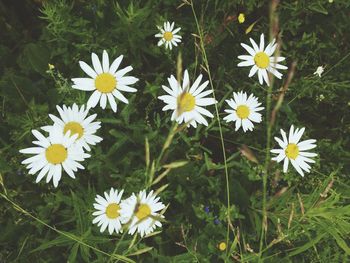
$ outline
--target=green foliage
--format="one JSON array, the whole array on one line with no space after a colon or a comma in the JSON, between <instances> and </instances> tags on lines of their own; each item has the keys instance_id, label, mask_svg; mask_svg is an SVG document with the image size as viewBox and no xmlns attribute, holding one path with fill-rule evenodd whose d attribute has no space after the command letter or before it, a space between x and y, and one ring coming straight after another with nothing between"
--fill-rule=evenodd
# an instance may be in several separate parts
<instances>
[{"instance_id":1,"label":"green foliage","mask_svg":"<svg viewBox=\"0 0 350 263\"><path fill-rule=\"evenodd\" d=\"M168 113L162 112L163 103L156 98L164 93L160 86L167 84L167 77L177 72L177 55L181 51L183 68L189 69L191 80L201 72L208 79L198 31L191 8L186 2L146 0L123 1L101 0L90 1L81 1L13 1L0 2L0 155L0 226L0 262L107 262L111 259L134 262L258 262L260 234L263 227L262 213L262 180L266 147L266 124L262 122L251 132L234 132L234 125L221 122L226 151L231 207L227 208L226 183L218 120L214 118L207 127L174 130ZM270 162L267 187L267 230L263 243L264 250L260 258L267 262L350 262L350 223L349 189L350 153L349 130L350 85L349 76L350 61L349 0L280 1L277 11L282 42L281 52L287 59L287 65L297 62L295 75L287 91L272 131L274 137L280 128L288 129L291 124L306 128L305 137L317 139L317 157L311 173L302 178L292 168L284 175L280 164ZM129 105L118 103L118 112L94 108L103 127L97 132L104 140L92 150L92 157L84 162L86 169L78 173L76 180L64 175L57 189L42 182L35 185L35 177L28 174L21 162L25 158L18 151L29 146L32 140L31 130L49 124L48 113L56 113L55 105L86 104L89 93L71 89L71 78L83 76L78 60L90 61L91 51L101 55L105 48L113 59L123 53L123 64L134 66L133 75L141 79L136 85L138 92L128 97ZM237 56L245 53L239 43L258 38L261 33L269 34L269 1L208 1L193 1L203 37L221 120L224 116L225 100L235 91L243 90L255 94L265 105L266 87L260 86L255 78L248 78L248 69L237 67ZM142 240L129 236L101 234L92 221L94 197L112 187L122 189L129 195L147 186L159 191L163 202L169 204L161 230ZM165 20L175 21L182 29L183 43L171 52L158 47L154 35ZM286 72L282 80L275 80L272 99L273 107L287 76ZM227 212L231 219L227 251L220 251L217 244L227 241ZM321 78L312 74L320 64L326 67ZM247 20L240 25L235 17L243 11ZM246 34L246 29L255 22L251 32ZM242 154L247 147L250 154Z\"/></svg>"}]
</instances>

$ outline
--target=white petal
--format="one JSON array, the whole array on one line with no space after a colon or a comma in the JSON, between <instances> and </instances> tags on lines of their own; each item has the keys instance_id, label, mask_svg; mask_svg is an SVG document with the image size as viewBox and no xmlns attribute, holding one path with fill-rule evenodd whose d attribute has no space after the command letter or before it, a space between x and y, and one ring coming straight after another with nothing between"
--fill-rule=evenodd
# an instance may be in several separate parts
<instances>
[{"instance_id":1,"label":"white petal","mask_svg":"<svg viewBox=\"0 0 350 263\"><path fill-rule=\"evenodd\" d=\"M124 68L120 70L119 70L114 74L117 78L121 78L122 77L127 73L133 70L132 66L128 66Z\"/></svg>"},{"instance_id":2,"label":"white petal","mask_svg":"<svg viewBox=\"0 0 350 263\"><path fill-rule=\"evenodd\" d=\"M269 82L269 80L268 75L266 70L264 70L266 69L262 70L262 75L264 79L268 86L270 85Z\"/></svg>"},{"instance_id":3,"label":"white petal","mask_svg":"<svg viewBox=\"0 0 350 263\"><path fill-rule=\"evenodd\" d=\"M49 170L50 166L48 163L46 166L44 166L38 175L36 179L36 183L40 182L45 175L46 175Z\"/></svg>"},{"instance_id":4,"label":"white petal","mask_svg":"<svg viewBox=\"0 0 350 263\"><path fill-rule=\"evenodd\" d=\"M247 45L243 43L241 43L241 45L250 55L254 57L256 53L254 50L254 49Z\"/></svg>"},{"instance_id":5,"label":"white petal","mask_svg":"<svg viewBox=\"0 0 350 263\"><path fill-rule=\"evenodd\" d=\"M22 149L21 148L20 153L29 154L39 154L44 152L45 150L45 148L39 147L32 147L28 148Z\"/></svg>"},{"instance_id":6,"label":"white petal","mask_svg":"<svg viewBox=\"0 0 350 263\"><path fill-rule=\"evenodd\" d=\"M197 96L208 86L209 82L210 81L206 81L200 85L192 94L192 95L196 97Z\"/></svg>"},{"instance_id":7,"label":"white petal","mask_svg":"<svg viewBox=\"0 0 350 263\"><path fill-rule=\"evenodd\" d=\"M206 91L205 91L201 93L195 97L196 100L204 97L214 92L212 91L214 90L208 90Z\"/></svg>"},{"instance_id":8,"label":"white petal","mask_svg":"<svg viewBox=\"0 0 350 263\"><path fill-rule=\"evenodd\" d=\"M260 51L258 46L256 42L251 38L249 39L253 47L255 52L258 53Z\"/></svg>"},{"instance_id":9,"label":"white petal","mask_svg":"<svg viewBox=\"0 0 350 263\"><path fill-rule=\"evenodd\" d=\"M82 70L88 75L92 78L95 79L97 76L96 72L86 63L82 61L79 61L79 64Z\"/></svg>"},{"instance_id":10,"label":"white petal","mask_svg":"<svg viewBox=\"0 0 350 263\"><path fill-rule=\"evenodd\" d=\"M284 160L283 168L283 172L286 173L288 169L289 160L290 159L286 158Z\"/></svg>"},{"instance_id":11,"label":"white petal","mask_svg":"<svg viewBox=\"0 0 350 263\"><path fill-rule=\"evenodd\" d=\"M196 99L196 105L199 106L206 106L211 105L216 103L215 99L213 98L199 98L201 99Z\"/></svg>"},{"instance_id":12,"label":"white petal","mask_svg":"<svg viewBox=\"0 0 350 263\"><path fill-rule=\"evenodd\" d=\"M290 160L293 166L302 177L304 176L304 174L302 170L298 164L295 160L292 159Z\"/></svg>"},{"instance_id":13,"label":"white petal","mask_svg":"<svg viewBox=\"0 0 350 263\"><path fill-rule=\"evenodd\" d=\"M113 75L114 75L120 64L123 58L123 55L121 55L115 59L109 69L109 73Z\"/></svg>"},{"instance_id":14,"label":"white petal","mask_svg":"<svg viewBox=\"0 0 350 263\"><path fill-rule=\"evenodd\" d=\"M105 49L103 52L102 65L103 63L103 72L108 73L109 71L109 57L107 52L106 51Z\"/></svg>"},{"instance_id":15,"label":"white petal","mask_svg":"<svg viewBox=\"0 0 350 263\"><path fill-rule=\"evenodd\" d=\"M95 53L92 53L91 57L92 59L93 66L95 70L96 73L99 74L103 73L102 67L100 61L98 57Z\"/></svg>"},{"instance_id":16,"label":"white petal","mask_svg":"<svg viewBox=\"0 0 350 263\"><path fill-rule=\"evenodd\" d=\"M264 51L264 34L261 34L260 39L260 43L259 50L260 52Z\"/></svg>"},{"instance_id":17,"label":"white petal","mask_svg":"<svg viewBox=\"0 0 350 263\"><path fill-rule=\"evenodd\" d=\"M113 96L111 96L113 95L109 93L108 95L107 93L107 97L110 105L113 111L116 112L117 110L117 105Z\"/></svg>"},{"instance_id":18,"label":"white petal","mask_svg":"<svg viewBox=\"0 0 350 263\"><path fill-rule=\"evenodd\" d=\"M75 83L74 84L72 87L75 89L87 91L90 91L95 89L95 84L94 79L88 78L74 78L71 80Z\"/></svg>"},{"instance_id":19,"label":"white petal","mask_svg":"<svg viewBox=\"0 0 350 263\"><path fill-rule=\"evenodd\" d=\"M107 104L107 95L104 93L102 93L100 100L100 107L103 109L105 109Z\"/></svg>"},{"instance_id":20,"label":"white petal","mask_svg":"<svg viewBox=\"0 0 350 263\"><path fill-rule=\"evenodd\" d=\"M241 127L242 121L240 118L238 118L235 123L235 131L236 131Z\"/></svg>"},{"instance_id":21,"label":"white petal","mask_svg":"<svg viewBox=\"0 0 350 263\"><path fill-rule=\"evenodd\" d=\"M61 178L62 172L62 168L60 164L59 164L55 166L55 172L53 176L53 181L54 187L57 187L59 182Z\"/></svg>"},{"instance_id":22,"label":"white petal","mask_svg":"<svg viewBox=\"0 0 350 263\"><path fill-rule=\"evenodd\" d=\"M258 77L260 85L263 85L263 80L262 71L260 68L258 71Z\"/></svg>"},{"instance_id":23,"label":"white petal","mask_svg":"<svg viewBox=\"0 0 350 263\"><path fill-rule=\"evenodd\" d=\"M213 114L204 108L197 106L196 105L195 110L196 110L201 114L202 114L208 117L213 118L214 116Z\"/></svg>"},{"instance_id":24,"label":"white petal","mask_svg":"<svg viewBox=\"0 0 350 263\"><path fill-rule=\"evenodd\" d=\"M251 68L251 69L249 73L248 77L253 77L251 76L255 75L259 68L255 65Z\"/></svg>"},{"instance_id":25,"label":"white petal","mask_svg":"<svg viewBox=\"0 0 350 263\"><path fill-rule=\"evenodd\" d=\"M137 89L130 87L126 85L118 85L117 89L121 91L130 92L137 92Z\"/></svg>"},{"instance_id":26,"label":"white petal","mask_svg":"<svg viewBox=\"0 0 350 263\"><path fill-rule=\"evenodd\" d=\"M189 91L189 93L193 94L195 92L199 85L202 79L203 75L201 74L200 74L192 85L192 86Z\"/></svg>"},{"instance_id":27,"label":"white petal","mask_svg":"<svg viewBox=\"0 0 350 263\"><path fill-rule=\"evenodd\" d=\"M101 96L101 92L100 92L97 90L96 89L90 97L87 103L87 107L89 108L93 108L97 105L99 101Z\"/></svg>"},{"instance_id":28,"label":"white petal","mask_svg":"<svg viewBox=\"0 0 350 263\"><path fill-rule=\"evenodd\" d=\"M117 79L118 83L117 86L118 84L125 85L131 85L137 82L138 80L139 79L131 76L126 76L128 77L122 77L119 79Z\"/></svg>"},{"instance_id":29,"label":"white petal","mask_svg":"<svg viewBox=\"0 0 350 263\"><path fill-rule=\"evenodd\" d=\"M122 93L120 93L116 88L112 93L116 98L125 103L128 104L128 101Z\"/></svg>"},{"instance_id":30,"label":"white petal","mask_svg":"<svg viewBox=\"0 0 350 263\"><path fill-rule=\"evenodd\" d=\"M187 70L185 70L183 80L183 87L182 85L183 90L188 90L189 88L189 82L190 84L189 79L189 75Z\"/></svg>"},{"instance_id":31,"label":"white petal","mask_svg":"<svg viewBox=\"0 0 350 263\"><path fill-rule=\"evenodd\" d=\"M255 64L255 62L253 61L245 61L241 62L236 66L240 67L251 66Z\"/></svg>"}]
</instances>

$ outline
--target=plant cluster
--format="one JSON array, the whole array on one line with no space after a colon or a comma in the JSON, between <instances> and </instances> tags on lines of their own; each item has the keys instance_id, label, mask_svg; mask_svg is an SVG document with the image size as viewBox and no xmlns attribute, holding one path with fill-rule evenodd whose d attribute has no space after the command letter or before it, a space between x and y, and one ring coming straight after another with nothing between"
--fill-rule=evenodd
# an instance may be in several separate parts
<instances>
[{"instance_id":1,"label":"plant cluster","mask_svg":"<svg viewBox=\"0 0 350 263\"><path fill-rule=\"evenodd\" d=\"M23 1L20 9L11 1L0 2L1 25L4 29L0 49L0 97L1 101L0 164L0 262L306 262L348 262L350 253L349 240L350 226L349 135L349 86L350 52L347 9L350 5L346 0L248 1L158 1L154 0L114 1L108 0L86 1ZM91 55L91 65L83 61Z\"/></svg>"}]
</instances>

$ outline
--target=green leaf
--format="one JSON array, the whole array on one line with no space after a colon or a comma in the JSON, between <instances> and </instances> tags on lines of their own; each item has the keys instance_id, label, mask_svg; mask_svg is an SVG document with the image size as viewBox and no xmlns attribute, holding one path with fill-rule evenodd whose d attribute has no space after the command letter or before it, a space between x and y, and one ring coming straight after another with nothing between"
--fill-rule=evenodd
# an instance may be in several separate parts
<instances>
[{"instance_id":1,"label":"green leaf","mask_svg":"<svg viewBox=\"0 0 350 263\"><path fill-rule=\"evenodd\" d=\"M142 254L146 253L154 248L152 247L148 247L141 249L127 255L128 256L133 256Z\"/></svg>"},{"instance_id":2,"label":"green leaf","mask_svg":"<svg viewBox=\"0 0 350 263\"><path fill-rule=\"evenodd\" d=\"M43 45L41 44L28 43L24 48L23 53L23 58L27 60L34 70L43 75L44 75L48 67L50 56L48 49Z\"/></svg>"},{"instance_id":3,"label":"green leaf","mask_svg":"<svg viewBox=\"0 0 350 263\"><path fill-rule=\"evenodd\" d=\"M68 263L72 263L76 262L77 253L78 251L79 245L77 242L76 245L75 243L71 249L70 254L68 258Z\"/></svg>"},{"instance_id":4,"label":"green leaf","mask_svg":"<svg viewBox=\"0 0 350 263\"><path fill-rule=\"evenodd\" d=\"M178 168L183 166L187 164L189 162L187 161L177 161L175 162L171 162L173 163L163 165L164 168L171 169Z\"/></svg>"},{"instance_id":5,"label":"green leaf","mask_svg":"<svg viewBox=\"0 0 350 263\"><path fill-rule=\"evenodd\" d=\"M320 2L316 3L314 3L309 6L309 9L316 12L321 13L325 15L328 15L328 11L324 8Z\"/></svg>"},{"instance_id":6,"label":"green leaf","mask_svg":"<svg viewBox=\"0 0 350 263\"><path fill-rule=\"evenodd\" d=\"M50 241L45 242L42 244L37 248L31 251L31 253L37 252L38 251L45 250L52 247L57 246L65 246L69 245L74 244L75 241L71 240L64 236L60 236L55 239Z\"/></svg>"},{"instance_id":7,"label":"green leaf","mask_svg":"<svg viewBox=\"0 0 350 263\"><path fill-rule=\"evenodd\" d=\"M316 238L312 238L311 241L298 248L294 250L290 253L289 254L290 256L294 256L299 254L307 250L317 244L326 234L327 233L320 233Z\"/></svg>"}]
</instances>

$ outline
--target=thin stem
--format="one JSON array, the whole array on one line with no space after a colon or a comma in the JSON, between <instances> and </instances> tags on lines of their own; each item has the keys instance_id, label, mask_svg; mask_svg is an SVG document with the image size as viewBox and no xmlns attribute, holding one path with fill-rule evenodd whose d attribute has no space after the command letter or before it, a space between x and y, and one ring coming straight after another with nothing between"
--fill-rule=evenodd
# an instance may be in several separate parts
<instances>
[{"instance_id":1,"label":"thin stem","mask_svg":"<svg viewBox=\"0 0 350 263\"><path fill-rule=\"evenodd\" d=\"M266 135L267 138L266 143L266 147L265 160L263 172L263 188L262 221L260 238L259 251L259 262L263 261L262 259L263 245L265 237L265 232L267 229L267 210L266 206L267 194L267 181L269 169L270 160L271 156L270 157L271 143L271 136L273 124L271 120L271 102L272 94L274 79L273 74L269 74L270 81L270 85L269 85L267 90L266 105L266 124L267 128ZM275 12L278 4L278 0L271 0L270 7L269 17L270 21L270 38L276 37L278 32L278 18ZM276 49L275 56L277 56L278 51Z\"/></svg>"},{"instance_id":2,"label":"thin stem","mask_svg":"<svg viewBox=\"0 0 350 263\"><path fill-rule=\"evenodd\" d=\"M121 242L125 236L126 232L125 230L121 237L118 241L116 246L110 257L108 261L108 263L112 262L113 258L113 256L117 251L119 247Z\"/></svg>"},{"instance_id":3,"label":"thin stem","mask_svg":"<svg viewBox=\"0 0 350 263\"><path fill-rule=\"evenodd\" d=\"M225 172L226 181L227 203L227 229L226 242L228 245L229 241L229 234L231 222L230 207L231 206L230 201L230 193L229 180L227 164L226 153L223 135L220 119L218 108L217 104L215 102L215 108L217 121L218 121L220 137L224 162ZM202 51L203 57L203 61L205 65L209 80L211 88L213 92L213 98L216 100L214 87L211 75L209 64L207 57L203 39L204 39L203 34L203 32L200 27L195 10L193 5L193 1L190 2L190 3L196 24L198 32L200 39L200 46Z\"/></svg>"},{"instance_id":4,"label":"thin stem","mask_svg":"<svg viewBox=\"0 0 350 263\"><path fill-rule=\"evenodd\" d=\"M267 128L266 137L267 135L266 149L265 162L263 172L263 212L261 230L260 240L259 253L259 261L261 258L261 254L263 247L263 243L266 224L267 218L266 204L267 186L268 168L270 161L271 138L271 133L272 127L270 124L271 101L272 88L271 84L268 89L266 101L266 120Z\"/></svg>"},{"instance_id":5,"label":"thin stem","mask_svg":"<svg viewBox=\"0 0 350 263\"><path fill-rule=\"evenodd\" d=\"M148 189L152 184L154 180L155 173L159 171L161 167L161 164L163 160L164 155L166 151L169 147L175 135L178 131L178 123L176 122L174 122L163 145L160 153L156 160L153 162L149 171L149 175L148 182L146 182L146 189ZM180 130L182 127L183 126L180 126Z\"/></svg>"}]
</instances>

